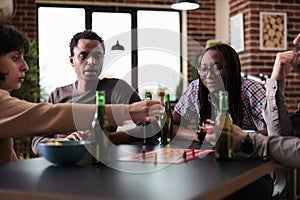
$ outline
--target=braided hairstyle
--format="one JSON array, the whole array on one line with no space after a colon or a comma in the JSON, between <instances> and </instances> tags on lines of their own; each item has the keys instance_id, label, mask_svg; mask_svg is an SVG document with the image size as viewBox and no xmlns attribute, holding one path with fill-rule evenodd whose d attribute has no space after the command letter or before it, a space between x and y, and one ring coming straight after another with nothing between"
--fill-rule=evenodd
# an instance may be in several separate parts
<instances>
[{"instance_id":1,"label":"braided hairstyle","mask_svg":"<svg viewBox=\"0 0 300 200\"><path fill-rule=\"evenodd\" d=\"M211 50L215 50L219 52L224 60L226 64L222 71L222 76L224 84L224 88L228 91L229 105L229 110L233 120L233 123L241 127L243 118L242 111L241 85L241 66L238 54L236 52L233 48L226 44L217 44L212 46L205 49L201 56L199 60L199 67L201 64L202 58L205 53ZM199 75L199 84L198 99L200 107L200 125L204 124L207 119L211 119L211 104L208 100L208 96L209 92L207 88L201 80Z\"/></svg>"}]
</instances>

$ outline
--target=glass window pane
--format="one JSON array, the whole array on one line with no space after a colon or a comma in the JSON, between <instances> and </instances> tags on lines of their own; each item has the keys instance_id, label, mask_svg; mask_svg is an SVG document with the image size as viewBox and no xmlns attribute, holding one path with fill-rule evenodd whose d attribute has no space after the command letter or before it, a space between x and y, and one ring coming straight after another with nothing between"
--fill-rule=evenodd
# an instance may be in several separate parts
<instances>
[{"instance_id":1,"label":"glass window pane","mask_svg":"<svg viewBox=\"0 0 300 200\"><path fill-rule=\"evenodd\" d=\"M103 67L101 77L109 77L122 79L126 81L129 85L133 85L131 83L131 14L127 13L119 13L97 12L92 13L92 29L100 36L104 39L105 49L106 49ZM117 41L124 47L124 51L120 50L111 50L112 46L116 45Z\"/></svg>"},{"instance_id":2,"label":"glass window pane","mask_svg":"<svg viewBox=\"0 0 300 200\"><path fill-rule=\"evenodd\" d=\"M141 97L143 97L146 89L153 90L153 98L157 98L157 89L162 88L171 94L171 100L176 100L176 89L180 81L180 21L179 12L169 11L146 11L140 10L137 15L138 29L138 84ZM40 61L40 83L45 92L49 93L56 87L68 84L76 80L76 75L69 62L69 43L72 36L76 33L85 29L85 12L83 8L69 8L39 7L38 17ZM126 13L92 12L92 29L104 39L106 50L104 62L104 66L101 77L111 77L123 79L131 85L132 79L131 74L132 64L131 27L132 17L130 13ZM112 51L111 47L117 43L125 47L125 51Z\"/></svg>"},{"instance_id":3,"label":"glass window pane","mask_svg":"<svg viewBox=\"0 0 300 200\"><path fill-rule=\"evenodd\" d=\"M84 9L74 8L66 8L44 7L40 7L38 11L39 56L40 74L40 84L46 94L43 96L47 98L48 94L57 87L60 86L72 83L76 80L76 74L69 61L70 50L69 49L69 43L74 34L78 32L83 31L85 27L85 13Z\"/></svg>"},{"instance_id":4,"label":"glass window pane","mask_svg":"<svg viewBox=\"0 0 300 200\"><path fill-rule=\"evenodd\" d=\"M138 11L138 82L140 95L143 97L146 90L151 90L155 99L159 99L158 93L160 89L164 89L166 93L170 93L172 101L176 99L176 89L179 84L180 78L180 26L179 13L170 11Z\"/></svg>"}]
</instances>

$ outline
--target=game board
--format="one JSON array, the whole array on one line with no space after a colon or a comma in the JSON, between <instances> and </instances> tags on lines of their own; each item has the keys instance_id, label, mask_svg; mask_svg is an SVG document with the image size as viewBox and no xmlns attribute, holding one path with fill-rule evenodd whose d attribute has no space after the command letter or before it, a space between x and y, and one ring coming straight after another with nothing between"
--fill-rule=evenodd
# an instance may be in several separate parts
<instances>
[{"instance_id":1,"label":"game board","mask_svg":"<svg viewBox=\"0 0 300 200\"><path fill-rule=\"evenodd\" d=\"M128 156L117 159L119 161L124 161L141 162L145 162L164 163L172 163L177 164L201 157L203 157L208 154L212 152L214 152L214 150L189 149L171 148L161 148L161 149L150 151L148 151L144 153L140 153L130 156Z\"/></svg>"}]
</instances>

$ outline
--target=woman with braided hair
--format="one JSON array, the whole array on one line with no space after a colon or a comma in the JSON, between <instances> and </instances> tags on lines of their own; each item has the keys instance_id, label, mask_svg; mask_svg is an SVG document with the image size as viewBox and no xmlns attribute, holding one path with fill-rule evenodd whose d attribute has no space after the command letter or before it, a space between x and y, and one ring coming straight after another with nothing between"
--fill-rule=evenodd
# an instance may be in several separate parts
<instances>
[{"instance_id":1,"label":"woman with braided hair","mask_svg":"<svg viewBox=\"0 0 300 200\"><path fill-rule=\"evenodd\" d=\"M226 44L217 44L204 50L199 59L199 64L197 68L199 76L199 79L192 81L189 86L176 105L173 113L174 119L174 128L176 137L181 138L200 141L195 131L198 127L189 128L188 125L193 121L199 126L203 125L207 120L215 120L218 110L218 98L219 91L226 90L229 95L229 110L233 120L233 123L245 129L258 130L262 130L265 128L262 113L262 107L265 100L265 92L262 86L253 80L249 80L241 76L241 66L238 55L233 48ZM268 174L226 198L227 200L252 199L271 199L273 192L273 181Z\"/></svg>"},{"instance_id":2,"label":"woman with braided hair","mask_svg":"<svg viewBox=\"0 0 300 200\"><path fill-rule=\"evenodd\" d=\"M174 135L194 140L198 140L195 129L202 125L208 119L215 120L218 110L218 93L222 90L227 90L229 95L229 109L234 123L243 129L252 130L265 130L265 125L262 114L262 106L265 99L265 91L261 84L243 77L241 75L241 64L237 53L233 48L226 44L216 44L216 45L206 48L199 58L199 63L197 67L199 79L192 81L187 89L179 100L174 109ZM191 121L197 125L191 129L187 129L187 128Z\"/></svg>"}]
</instances>

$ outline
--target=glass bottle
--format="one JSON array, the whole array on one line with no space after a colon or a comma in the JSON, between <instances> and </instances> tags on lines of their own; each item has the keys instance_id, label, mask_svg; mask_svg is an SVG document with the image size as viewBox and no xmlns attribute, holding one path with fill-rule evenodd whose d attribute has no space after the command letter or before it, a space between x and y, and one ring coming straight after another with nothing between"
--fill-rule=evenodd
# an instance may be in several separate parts
<instances>
[{"instance_id":1,"label":"glass bottle","mask_svg":"<svg viewBox=\"0 0 300 200\"><path fill-rule=\"evenodd\" d=\"M160 126L159 125L157 120L150 122L144 123L143 138L143 144L152 145L156 145L154 144L158 143L158 139L160 138L161 134ZM145 94L145 100L152 100L152 93L149 91L148 90Z\"/></svg>"},{"instance_id":2,"label":"glass bottle","mask_svg":"<svg viewBox=\"0 0 300 200\"><path fill-rule=\"evenodd\" d=\"M146 91L145 94L145 100L152 100L152 93L150 91Z\"/></svg>"},{"instance_id":3,"label":"glass bottle","mask_svg":"<svg viewBox=\"0 0 300 200\"><path fill-rule=\"evenodd\" d=\"M215 155L216 155L217 160L232 160L233 156L233 122L231 116L229 112L228 97L228 92L226 91L220 91L219 94L219 111L218 115L216 119L216 149Z\"/></svg>"},{"instance_id":4,"label":"glass bottle","mask_svg":"<svg viewBox=\"0 0 300 200\"><path fill-rule=\"evenodd\" d=\"M143 143L144 145L149 143L149 139L147 137L147 131L149 131L149 128L150 124L148 123L144 123L143 134ZM145 94L145 100L152 100L152 93L150 91L146 91Z\"/></svg>"},{"instance_id":5,"label":"glass bottle","mask_svg":"<svg viewBox=\"0 0 300 200\"><path fill-rule=\"evenodd\" d=\"M92 143L94 148L93 151L93 155L92 164L96 164L100 163L100 160L104 160L107 156L107 152L108 138L110 130L109 131L110 127L107 117L105 113L105 91L96 91L96 109L93 121L92 122Z\"/></svg>"},{"instance_id":6,"label":"glass bottle","mask_svg":"<svg viewBox=\"0 0 300 200\"><path fill-rule=\"evenodd\" d=\"M163 117L163 125L161 141L162 144L169 144L171 141L173 133L173 116L171 111L170 100L170 95L168 94L167 93L164 97L165 109L165 113Z\"/></svg>"}]
</instances>

